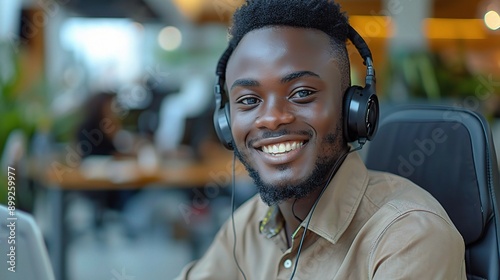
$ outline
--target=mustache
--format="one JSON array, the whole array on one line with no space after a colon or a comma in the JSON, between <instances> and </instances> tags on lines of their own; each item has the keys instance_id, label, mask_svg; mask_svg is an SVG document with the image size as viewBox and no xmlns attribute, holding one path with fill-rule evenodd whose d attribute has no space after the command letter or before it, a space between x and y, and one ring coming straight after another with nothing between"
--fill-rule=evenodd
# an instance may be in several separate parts
<instances>
[{"instance_id":1,"label":"mustache","mask_svg":"<svg viewBox=\"0 0 500 280\"><path fill-rule=\"evenodd\" d=\"M294 131L287 129L281 129L276 131L266 130L261 133L261 135L256 138L249 140L248 144L251 148L256 141L265 139L270 138L274 138L286 135L304 135L309 137L310 139L313 135L313 131L311 130L300 130Z\"/></svg>"}]
</instances>

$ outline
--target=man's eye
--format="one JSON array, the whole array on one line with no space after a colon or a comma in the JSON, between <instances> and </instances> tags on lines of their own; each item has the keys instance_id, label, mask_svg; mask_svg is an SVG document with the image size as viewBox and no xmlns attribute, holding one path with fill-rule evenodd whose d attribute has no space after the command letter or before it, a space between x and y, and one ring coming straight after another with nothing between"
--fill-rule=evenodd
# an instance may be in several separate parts
<instances>
[{"instance_id":1,"label":"man's eye","mask_svg":"<svg viewBox=\"0 0 500 280\"><path fill-rule=\"evenodd\" d=\"M243 98L237 101L239 103L241 103L245 105L255 105L259 103L261 101L258 98L254 97L245 97L247 98Z\"/></svg>"},{"instance_id":2,"label":"man's eye","mask_svg":"<svg viewBox=\"0 0 500 280\"><path fill-rule=\"evenodd\" d=\"M315 93L316 92L311 90L307 90L303 89L305 90L300 90L296 92L292 95L292 98L304 98L309 96Z\"/></svg>"}]
</instances>

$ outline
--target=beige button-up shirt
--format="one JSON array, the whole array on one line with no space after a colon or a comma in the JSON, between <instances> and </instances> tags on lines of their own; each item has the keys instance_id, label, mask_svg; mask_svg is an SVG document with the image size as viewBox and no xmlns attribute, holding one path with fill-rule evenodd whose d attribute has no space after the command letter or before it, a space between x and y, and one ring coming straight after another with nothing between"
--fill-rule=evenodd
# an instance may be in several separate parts
<instances>
[{"instance_id":1,"label":"beige button-up shirt","mask_svg":"<svg viewBox=\"0 0 500 280\"><path fill-rule=\"evenodd\" d=\"M465 279L464 246L463 239L440 204L427 192L406 179L387 173L369 171L356 153L348 156L326 190L319 202L310 222L294 279L384 279ZM308 216L294 234L291 247L288 248L283 227L284 220L278 208L266 206L257 195L234 212L237 239L236 258L248 280L289 279L295 264L299 245ZM233 245L234 239L231 219L223 225L209 249L201 259L187 265L177 279L214 280L244 279L237 267L233 255Z\"/></svg>"}]
</instances>

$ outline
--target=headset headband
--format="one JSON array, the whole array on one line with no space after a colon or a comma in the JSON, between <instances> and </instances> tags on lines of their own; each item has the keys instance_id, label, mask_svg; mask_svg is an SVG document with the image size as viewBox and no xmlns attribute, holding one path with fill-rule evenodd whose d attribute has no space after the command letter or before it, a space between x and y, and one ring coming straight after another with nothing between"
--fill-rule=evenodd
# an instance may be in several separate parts
<instances>
[{"instance_id":1,"label":"headset headband","mask_svg":"<svg viewBox=\"0 0 500 280\"><path fill-rule=\"evenodd\" d=\"M375 82L375 71L373 65L373 61L371 52L366 42L354 28L350 24L348 27L348 38L354 45L361 56L364 64L367 68L366 79L365 81L366 85L373 85ZM219 86L220 88L216 89L216 92L222 92L222 88L225 82L225 73L228 61L235 48L233 44L229 44L228 48L224 52L218 62L216 69L216 87Z\"/></svg>"}]
</instances>

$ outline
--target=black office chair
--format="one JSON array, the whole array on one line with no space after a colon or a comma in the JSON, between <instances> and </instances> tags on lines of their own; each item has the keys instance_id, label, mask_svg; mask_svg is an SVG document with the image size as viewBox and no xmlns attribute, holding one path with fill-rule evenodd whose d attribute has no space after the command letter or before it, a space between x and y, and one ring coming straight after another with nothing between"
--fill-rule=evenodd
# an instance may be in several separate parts
<instances>
[{"instance_id":1,"label":"black office chair","mask_svg":"<svg viewBox=\"0 0 500 280\"><path fill-rule=\"evenodd\" d=\"M499 173L494 145L488 124L482 116L471 111L454 107L425 105L425 106L400 107L382 116L377 136L369 145L365 160L367 167L374 170L386 171L408 178L428 191L441 203L463 237L466 245L465 259L468 279L500 279L500 238L499 229L500 223L498 211L500 190Z\"/></svg>"}]
</instances>

